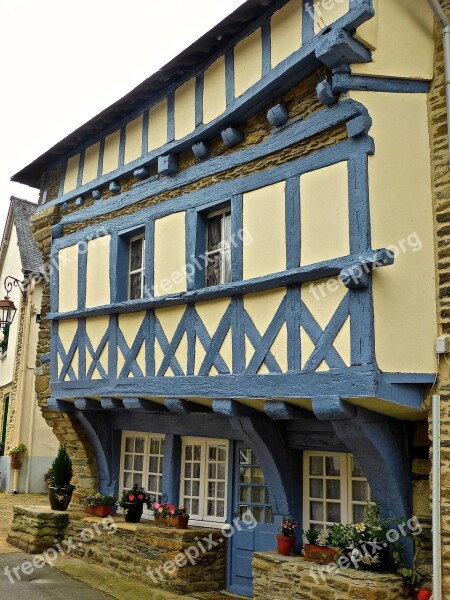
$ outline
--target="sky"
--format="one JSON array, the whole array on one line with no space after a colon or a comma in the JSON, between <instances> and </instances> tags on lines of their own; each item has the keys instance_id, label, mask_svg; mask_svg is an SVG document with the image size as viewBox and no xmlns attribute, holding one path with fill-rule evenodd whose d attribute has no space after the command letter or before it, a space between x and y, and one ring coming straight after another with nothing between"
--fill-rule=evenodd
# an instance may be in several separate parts
<instances>
[{"instance_id":1,"label":"sky","mask_svg":"<svg viewBox=\"0 0 450 600\"><path fill-rule=\"evenodd\" d=\"M0 39L1 77L0 112L1 116L0 171L0 238L6 218L11 195L37 202L38 191L30 187L12 183L10 177L85 122L128 92L242 4L243 0L0 0Z\"/></svg>"}]
</instances>

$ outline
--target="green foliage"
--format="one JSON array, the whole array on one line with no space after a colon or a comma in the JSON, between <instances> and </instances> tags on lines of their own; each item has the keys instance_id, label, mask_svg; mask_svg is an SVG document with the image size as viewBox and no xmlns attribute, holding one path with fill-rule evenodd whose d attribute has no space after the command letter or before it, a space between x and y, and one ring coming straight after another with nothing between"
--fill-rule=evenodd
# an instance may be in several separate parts
<instances>
[{"instance_id":1,"label":"green foliage","mask_svg":"<svg viewBox=\"0 0 450 600\"><path fill-rule=\"evenodd\" d=\"M9 455L11 456L16 455L20 456L26 453L27 452L27 448L25 444L19 444L18 446L14 447L9 450Z\"/></svg>"},{"instance_id":2,"label":"green foliage","mask_svg":"<svg viewBox=\"0 0 450 600\"><path fill-rule=\"evenodd\" d=\"M141 503L145 503L149 504L153 502L153 497L149 494L148 494L144 488L136 483L134 483L131 489L127 490L123 490L119 503L119 504L123 509L129 502L136 504Z\"/></svg>"},{"instance_id":3,"label":"green foliage","mask_svg":"<svg viewBox=\"0 0 450 600\"><path fill-rule=\"evenodd\" d=\"M111 496L100 493L95 494L87 495L80 498L80 504L85 507L100 506L114 506L117 502L117 497L114 495Z\"/></svg>"},{"instance_id":4,"label":"green foliage","mask_svg":"<svg viewBox=\"0 0 450 600\"><path fill-rule=\"evenodd\" d=\"M53 460L51 468L51 487L58 488L64 488L68 491L68 488L74 489L74 486L70 484L73 475L72 462L65 446L61 445L58 451L57 457Z\"/></svg>"},{"instance_id":5,"label":"green foliage","mask_svg":"<svg viewBox=\"0 0 450 600\"><path fill-rule=\"evenodd\" d=\"M303 533L304 537L308 540L308 544L317 545L317 539L319 534L319 530L311 529L307 529L309 530L304 530Z\"/></svg>"}]
</instances>

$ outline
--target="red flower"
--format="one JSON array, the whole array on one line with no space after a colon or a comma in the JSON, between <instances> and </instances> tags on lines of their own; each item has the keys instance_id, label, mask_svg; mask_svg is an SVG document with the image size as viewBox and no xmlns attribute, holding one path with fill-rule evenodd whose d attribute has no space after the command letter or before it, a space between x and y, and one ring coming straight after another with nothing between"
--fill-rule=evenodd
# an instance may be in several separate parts
<instances>
[{"instance_id":1,"label":"red flower","mask_svg":"<svg viewBox=\"0 0 450 600\"><path fill-rule=\"evenodd\" d=\"M130 501L134 501L135 500L135 496L131 494L130 496L129 494L129 499Z\"/></svg>"},{"instance_id":2,"label":"red flower","mask_svg":"<svg viewBox=\"0 0 450 600\"><path fill-rule=\"evenodd\" d=\"M143 500L144 498L145 497L141 494L139 494L138 497L139 500Z\"/></svg>"},{"instance_id":3,"label":"red flower","mask_svg":"<svg viewBox=\"0 0 450 600\"><path fill-rule=\"evenodd\" d=\"M432 595L430 591L426 590L420 590L418 594L418 600L428 600L430 599Z\"/></svg>"}]
</instances>

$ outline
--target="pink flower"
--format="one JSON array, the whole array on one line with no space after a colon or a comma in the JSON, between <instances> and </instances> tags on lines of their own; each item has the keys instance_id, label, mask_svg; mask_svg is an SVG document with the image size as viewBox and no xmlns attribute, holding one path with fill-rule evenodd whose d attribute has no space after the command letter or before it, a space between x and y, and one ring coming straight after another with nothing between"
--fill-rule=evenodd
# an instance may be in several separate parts
<instances>
[{"instance_id":1,"label":"pink flower","mask_svg":"<svg viewBox=\"0 0 450 600\"><path fill-rule=\"evenodd\" d=\"M143 500L144 496L141 494L139 494L138 497L139 500Z\"/></svg>"},{"instance_id":2,"label":"pink flower","mask_svg":"<svg viewBox=\"0 0 450 600\"><path fill-rule=\"evenodd\" d=\"M162 513L163 512L163 508L161 507L158 508L158 513Z\"/></svg>"},{"instance_id":3,"label":"pink flower","mask_svg":"<svg viewBox=\"0 0 450 600\"><path fill-rule=\"evenodd\" d=\"M175 514L175 510L173 506L171 506L169 510L170 514L173 515Z\"/></svg>"},{"instance_id":4,"label":"pink flower","mask_svg":"<svg viewBox=\"0 0 450 600\"><path fill-rule=\"evenodd\" d=\"M130 496L129 494L129 501L133 501L135 500L135 496L131 494Z\"/></svg>"},{"instance_id":5,"label":"pink flower","mask_svg":"<svg viewBox=\"0 0 450 600\"><path fill-rule=\"evenodd\" d=\"M152 506L153 509L157 510L159 509L161 505L159 503L155 502Z\"/></svg>"}]
</instances>

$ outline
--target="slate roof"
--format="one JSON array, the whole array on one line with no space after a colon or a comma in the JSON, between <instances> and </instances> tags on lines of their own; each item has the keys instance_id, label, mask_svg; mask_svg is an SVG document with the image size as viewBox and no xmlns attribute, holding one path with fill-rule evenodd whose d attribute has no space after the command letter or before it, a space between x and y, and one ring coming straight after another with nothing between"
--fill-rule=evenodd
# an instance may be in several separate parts
<instances>
[{"instance_id":1,"label":"slate roof","mask_svg":"<svg viewBox=\"0 0 450 600\"><path fill-rule=\"evenodd\" d=\"M12 196L10 210L12 211L12 215L16 228L17 233L19 250L20 254L23 273L45 274L43 260L34 237L31 231L30 224L30 219L37 209L38 205L29 201Z\"/></svg>"},{"instance_id":2,"label":"slate roof","mask_svg":"<svg viewBox=\"0 0 450 600\"><path fill-rule=\"evenodd\" d=\"M62 140L38 158L11 177L11 180L34 187L39 187L39 180L47 165L59 159L76 148L82 143L125 116L152 96L156 97L178 80L181 75L187 74L198 66L203 61L224 46L262 11L276 4L276 0L247 0L232 13L182 52L163 67L157 71L122 98L110 106Z\"/></svg>"}]
</instances>

